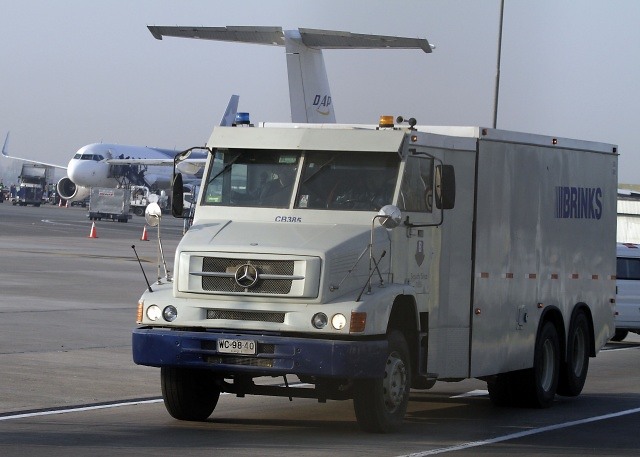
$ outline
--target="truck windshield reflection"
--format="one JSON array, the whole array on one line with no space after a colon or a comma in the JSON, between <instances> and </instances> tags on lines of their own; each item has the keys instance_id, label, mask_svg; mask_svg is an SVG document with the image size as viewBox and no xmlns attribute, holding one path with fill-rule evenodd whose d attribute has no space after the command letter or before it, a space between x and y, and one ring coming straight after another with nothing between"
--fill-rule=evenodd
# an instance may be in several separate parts
<instances>
[{"instance_id":1,"label":"truck windshield reflection","mask_svg":"<svg viewBox=\"0 0 640 457\"><path fill-rule=\"evenodd\" d=\"M392 202L399 166L399 157L395 154L372 152L347 154L334 151L316 151L310 152L262 150L216 150L214 158L214 165L210 168L203 197L203 205L222 206L288 208L315 209L362 211L377 211L383 206Z\"/></svg>"}]
</instances>

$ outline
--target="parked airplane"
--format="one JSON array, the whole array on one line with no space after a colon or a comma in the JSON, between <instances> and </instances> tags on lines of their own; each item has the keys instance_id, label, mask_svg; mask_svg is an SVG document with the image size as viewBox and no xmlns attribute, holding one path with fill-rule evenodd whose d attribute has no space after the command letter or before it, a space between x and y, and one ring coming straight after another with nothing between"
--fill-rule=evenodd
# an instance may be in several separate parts
<instances>
[{"instance_id":1,"label":"parked airplane","mask_svg":"<svg viewBox=\"0 0 640 457\"><path fill-rule=\"evenodd\" d=\"M425 39L363 34L356 34L348 32L311 29L284 30L280 27L241 26L231 27L151 26L147 26L153 36L160 41L164 36L271 45L284 46L287 60L290 102L292 122L315 123L335 123L334 109L322 53L322 49L420 49L428 54L435 48Z\"/></svg>"},{"instance_id":2,"label":"parked airplane","mask_svg":"<svg viewBox=\"0 0 640 457\"><path fill-rule=\"evenodd\" d=\"M154 189L169 189L172 172L166 165L173 165L173 159L178 151L174 150L137 146L102 143L89 144L79 149L70 160L67 167L38 161L10 156L7 150L7 146L9 134L8 133L2 150L2 155L31 163L40 164L66 170L68 175L57 182L58 194L64 199L71 201L81 200L89 196L91 187L115 187L129 185L142 185ZM232 125L235 121L239 97L233 94L219 125ZM204 162L205 157L199 158L195 153L193 158L183 164L181 169L183 173L195 175L200 167L195 164L199 161Z\"/></svg>"},{"instance_id":3,"label":"parked airplane","mask_svg":"<svg viewBox=\"0 0 640 457\"><path fill-rule=\"evenodd\" d=\"M279 27L254 27L250 26L224 27L147 26L154 37L160 40L166 36L284 46L287 59L291 116L293 122L335 123L335 115L322 53L322 49L420 49L429 54L433 48L426 39L360 34L345 32L310 29L284 30ZM174 150L112 144L97 143L85 146L76 152L66 168L68 176L60 180L56 186L61 197L71 201L81 200L90 194L90 187L112 187L135 184L161 189L170 186L171 173L166 165L173 164ZM225 113L222 125L232 125L237 108L237 96L233 96ZM181 164L184 173L193 175L198 167L193 165L195 159L191 158ZM9 155L3 147L3 155ZM42 163L24 159L29 162Z\"/></svg>"}]
</instances>

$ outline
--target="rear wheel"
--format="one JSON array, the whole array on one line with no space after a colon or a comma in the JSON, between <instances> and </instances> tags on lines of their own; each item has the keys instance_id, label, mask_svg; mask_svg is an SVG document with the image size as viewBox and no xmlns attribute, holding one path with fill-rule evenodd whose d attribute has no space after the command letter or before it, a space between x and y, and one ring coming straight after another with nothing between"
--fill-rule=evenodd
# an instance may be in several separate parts
<instances>
[{"instance_id":1,"label":"rear wheel","mask_svg":"<svg viewBox=\"0 0 640 457\"><path fill-rule=\"evenodd\" d=\"M204 421L209 417L215 408L220 394L220 389L216 383L213 375L207 371L201 370L179 368L163 367L161 371L161 384L162 394L165 406L170 415L176 419L188 421Z\"/></svg>"},{"instance_id":2,"label":"rear wheel","mask_svg":"<svg viewBox=\"0 0 640 457\"><path fill-rule=\"evenodd\" d=\"M405 416L409 397L411 374L410 359L408 345L403 335L398 331L392 331L388 336L388 353L383 378L359 380L354 387L354 409L358 423L362 429L369 432L384 433L392 432L399 429Z\"/></svg>"},{"instance_id":3,"label":"rear wheel","mask_svg":"<svg viewBox=\"0 0 640 457\"><path fill-rule=\"evenodd\" d=\"M567 358L561 367L561 371L557 390L558 394L565 396L576 396L580 394L583 388L585 383L589 365L589 351L591 338L590 338L588 321L586 316L583 312L579 312L574 318L569 329L569 335L567 343Z\"/></svg>"},{"instance_id":4,"label":"rear wheel","mask_svg":"<svg viewBox=\"0 0 640 457\"><path fill-rule=\"evenodd\" d=\"M534 357L534 364L532 368L512 373L511 384L512 394L516 403L521 406L541 408L550 407L554 399L558 383L560 363L559 339L556 327L552 322L548 321L543 324L536 341Z\"/></svg>"}]
</instances>

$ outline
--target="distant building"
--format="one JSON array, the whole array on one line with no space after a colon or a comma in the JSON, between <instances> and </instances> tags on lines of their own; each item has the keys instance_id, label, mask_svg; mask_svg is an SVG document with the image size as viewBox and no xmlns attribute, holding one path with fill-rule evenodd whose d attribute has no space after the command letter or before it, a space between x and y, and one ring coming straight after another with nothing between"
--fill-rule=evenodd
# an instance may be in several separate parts
<instances>
[{"instance_id":1,"label":"distant building","mask_svg":"<svg viewBox=\"0 0 640 457\"><path fill-rule=\"evenodd\" d=\"M617 212L617 242L640 243L640 191L625 189L618 189Z\"/></svg>"}]
</instances>

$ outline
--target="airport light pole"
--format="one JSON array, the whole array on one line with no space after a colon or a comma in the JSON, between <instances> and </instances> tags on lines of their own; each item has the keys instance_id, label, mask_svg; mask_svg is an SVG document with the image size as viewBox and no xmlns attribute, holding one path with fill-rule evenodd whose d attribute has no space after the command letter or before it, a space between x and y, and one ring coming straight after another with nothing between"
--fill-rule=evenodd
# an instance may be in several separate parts
<instances>
[{"instance_id":1,"label":"airport light pole","mask_svg":"<svg viewBox=\"0 0 640 457\"><path fill-rule=\"evenodd\" d=\"M496 81L495 85L494 100L493 126L494 130L497 127L498 97L499 97L500 72L501 62L501 46L502 40L503 20L504 4L504 0L501 0L500 7L499 34L498 40L497 59Z\"/></svg>"}]
</instances>

